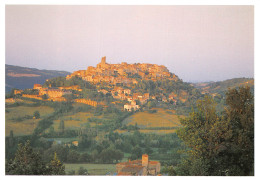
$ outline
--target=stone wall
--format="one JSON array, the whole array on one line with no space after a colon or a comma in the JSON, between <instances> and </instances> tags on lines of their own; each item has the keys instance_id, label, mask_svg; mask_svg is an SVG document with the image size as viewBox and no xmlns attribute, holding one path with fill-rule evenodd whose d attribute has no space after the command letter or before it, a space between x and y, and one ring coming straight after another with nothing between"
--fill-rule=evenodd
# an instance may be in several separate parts
<instances>
[{"instance_id":1,"label":"stone wall","mask_svg":"<svg viewBox=\"0 0 260 180\"><path fill-rule=\"evenodd\" d=\"M89 99L75 99L75 102L81 103L96 107L96 106L100 104L101 103L95 102L97 101L93 101Z\"/></svg>"}]
</instances>

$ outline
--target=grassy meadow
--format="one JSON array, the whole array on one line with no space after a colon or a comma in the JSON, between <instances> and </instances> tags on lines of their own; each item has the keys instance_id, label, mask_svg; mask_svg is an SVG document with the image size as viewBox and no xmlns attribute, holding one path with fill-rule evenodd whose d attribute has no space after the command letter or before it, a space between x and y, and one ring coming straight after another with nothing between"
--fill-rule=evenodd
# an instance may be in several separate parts
<instances>
[{"instance_id":1,"label":"grassy meadow","mask_svg":"<svg viewBox=\"0 0 260 180\"><path fill-rule=\"evenodd\" d=\"M65 170L66 174L70 171L75 170L76 174L80 167L82 167L88 170L89 175L106 175L108 173L115 173L116 171L116 165L114 164L71 164L65 163Z\"/></svg>"},{"instance_id":2,"label":"grassy meadow","mask_svg":"<svg viewBox=\"0 0 260 180\"><path fill-rule=\"evenodd\" d=\"M178 118L183 118L186 116L180 116L176 115L174 110L167 110L159 108L155 108L152 110L156 110L158 111L154 113L150 113L146 111L144 112L138 112L131 116L127 118L123 121L123 124L128 125L133 125L137 124L137 125L140 129L139 131L143 133L157 133L161 134L168 133L174 133L176 130L180 125L180 119ZM127 132L127 130L117 130L118 133L123 133Z\"/></svg>"},{"instance_id":3,"label":"grassy meadow","mask_svg":"<svg viewBox=\"0 0 260 180\"><path fill-rule=\"evenodd\" d=\"M5 119L6 126L5 129L5 134L9 136L10 130L13 130L14 134L17 135L28 135L33 133L34 129L37 125L38 122L45 116L54 112L54 109L50 107L46 106L30 107L22 106L20 106L16 107L6 108ZM26 116L26 115L33 116L33 115L35 111L39 111L41 117L39 118L41 119L27 119L23 121L19 122L18 122L13 119Z\"/></svg>"},{"instance_id":4,"label":"grassy meadow","mask_svg":"<svg viewBox=\"0 0 260 180\"><path fill-rule=\"evenodd\" d=\"M77 113L72 115L68 115L60 117L59 119L55 120L54 121L53 127L55 131L58 131L60 120L64 120L65 126L65 127L73 129L78 128L82 126L88 122L89 122L88 119L89 118L93 117L94 115L88 112L79 112ZM91 126L95 126L95 123L90 123ZM98 118L100 118L102 117L96 116L94 117Z\"/></svg>"}]
</instances>

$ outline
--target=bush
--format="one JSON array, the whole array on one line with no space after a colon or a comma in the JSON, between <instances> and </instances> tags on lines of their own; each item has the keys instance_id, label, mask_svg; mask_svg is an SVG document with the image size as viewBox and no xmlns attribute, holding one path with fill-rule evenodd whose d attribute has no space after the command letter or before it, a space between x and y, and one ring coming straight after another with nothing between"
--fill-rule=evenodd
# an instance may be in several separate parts
<instances>
[{"instance_id":1,"label":"bush","mask_svg":"<svg viewBox=\"0 0 260 180\"><path fill-rule=\"evenodd\" d=\"M156 113L158 111L155 109L151 110L148 110L149 113Z\"/></svg>"},{"instance_id":2,"label":"bush","mask_svg":"<svg viewBox=\"0 0 260 180\"><path fill-rule=\"evenodd\" d=\"M73 150L69 152L67 156L67 162L71 163L75 163L79 162L80 158L80 154L76 151Z\"/></svg>"},{"instance_id":3,"label":"bush","mask_svg":"<svg viewBox=\"0 0 260 180\"><path fill-rule=\"evenodd\" d=\"M75 175L76 174L75 170L72 170L68 171L67 175Z\"/></svg>"},{"instance_id":4,"label":"bush","mask_svg":"<svg viewBox=\"0 0 260 180\"><path fill-rule=\"evenodd\" d=\"M39 111L35 111L33 115L36 119L39 119L40 118L40 114Z\"/></svg>"},{"instance_id":5,"label":"bush","mask_svg":"<svg viewBox=\"0 0 260 180\"><path fill-rule=\"evenodd\" d=\"M78 175L88 175L88 170L82 167L80 167L78 171Z\"/></svg>"}]
</instances>

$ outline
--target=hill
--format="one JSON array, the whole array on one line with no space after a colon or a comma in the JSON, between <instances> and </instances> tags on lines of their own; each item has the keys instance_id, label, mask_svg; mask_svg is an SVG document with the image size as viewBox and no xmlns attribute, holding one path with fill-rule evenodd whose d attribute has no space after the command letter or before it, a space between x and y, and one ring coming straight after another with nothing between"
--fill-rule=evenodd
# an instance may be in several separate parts
<instances>
[{"instance_id":1,"label":"hill","mask_svg":"<svg viewBox=\"0 0 260 180\"><path fill-rule=\"evenodd\" d=\"M217 102L217 110L222 112L223 106L225 106L225 99L226 93L228 90L229 89L237 88L241 86L248 86L251 88L251 92L254 93L254 79L252 78L232 78L234 79L223 80L225 81L213 82L197 83L193 84L194 86L195 87L199 89L202 94L207 94L211 95L214 99L215 102Z\"/></svg>"},{"instance_id":2,"label":"hill","mask_svg":"<svg viewBox=\"0 0 260 180\"><path fill-rule=\"evenodd\" d=\"M217 93L218 94L224 95L225 91L227 91L230 87L230 89L235 88L242 86L247 86L252 87L253 90L254 84L254 79L252 78L232 78L234 79L223 80L225 81L212 82L198 83L192 84L197 88L199 88L202 92L204 94L206 93L213 94Z\"/></svg>"},{"instance_id":3,"label":"hill","mask_svg":"<svg viewBox=\"0 0 260 180\"><path fill-rule=\"evenodd\" d=\"M48 79L60 76L66 76L71 73L65 71L47 70L41 70L34 68L22 67L18 66L8 65L6 63L5 68L5 78L6 82L5 87L6 92L10 92L12 88L23 89L29 88L33 88L34 83L35 84L42 84Z\"/></svg>"}]
</instances>

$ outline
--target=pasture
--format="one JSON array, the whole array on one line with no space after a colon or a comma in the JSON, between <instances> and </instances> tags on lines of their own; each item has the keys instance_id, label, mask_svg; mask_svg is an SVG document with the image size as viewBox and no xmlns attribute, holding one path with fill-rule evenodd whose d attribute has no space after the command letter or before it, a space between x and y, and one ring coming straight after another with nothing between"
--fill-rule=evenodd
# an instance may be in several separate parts
<instances>
[{"instance_id":1,"label":"pasture","mask_svg":"<svg viewBox=\"0 0 260 180\"><path fill-rule=\"evenodd\" d=\"M105 175L110 172L112 174L116 172L116 165L114 164L69 164L65 163L65 170L66 174L70 171L75 170L77 176L77 171L78 171L80 167L82 167L88 170L89 175Z\"/></svg>"},{"instance_id":2,"label":"pasture","mask_svg":"<svg viewBox=\"0 0 260 180\"><path fill-rule=\"evenodd\" d=\"M95 116L91 113L87 112L79 112L72 115L67 115L63 116L56 120L54 120L53 127L55 131L58 131L59 126L60 122L60 120L64 120L65 128L75 129L79 128L83 126L87 123L89 122L88 119L93 117L101 119L102 118L103 120L103 116ZM97 123L91 122L90 123L89 123L93 128L96 124Z\"/></svg>"},{"instance_id":3,"label":"pasture","mask_svg":"<svg viewBox=\"0 0 260 180\"><path fill-rule=\"evenodd\" d=\"M23 106L17 106L19 107L6 108L7 112L5 114L5 135L9 135L11 129L14 133L16 135L28 135L33 133L35 127L37 127L37 123L45 116L54 112L54 109L50 107L46 106L31 107ZM19 122L15 121L14 119L28 115L32 116L33 115L35 111L39 111L41 117L39 118L41 119L27 119L23 121Z\"/></svg>"},{"instance_id":4,"label":"pasture","mask_svg":"<svg viewBox=\"0 0 260 180\"><path fill-rule=\"evenodd\" d=\"M157 112L155 113L150 113L146 111L144 112L138 112L131 116L127 118L123 121L123 124L128 125L133 125L137 124L137 126L142 130L140 131L146 132L153 131L153 130L157 131L161 129L172 128L172 129L163 130L166 131L173 132L176 130L173 128L176 128L180 126L179 116L180 118L184 118L184 116L180 116L176 115L174 110L165 110L160 108L156 108Z\"/></svg>"}]
</instances>

